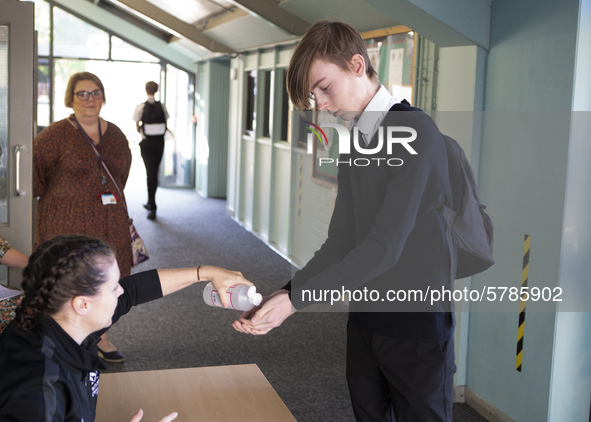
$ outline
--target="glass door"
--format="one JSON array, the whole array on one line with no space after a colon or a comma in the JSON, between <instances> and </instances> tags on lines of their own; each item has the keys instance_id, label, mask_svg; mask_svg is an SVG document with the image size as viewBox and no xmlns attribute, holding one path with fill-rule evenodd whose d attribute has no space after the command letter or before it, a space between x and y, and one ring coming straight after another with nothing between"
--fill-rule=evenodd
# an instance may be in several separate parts
<instances>
[{"instance_id":1,"label":"glass door","mask_svg":"<svg viewBox=\"0 0 591 422\"><path fill-rule=\"evenodd\" d=\"M165 136L165 147L163 159L160 168L160 174L159 185L166 187L194 187L194 152L195 126L191 118L194 113L194 78L186 72L171 65L166 65L166 83L164 100L170 116L167 122L168 131Z\"/></svg>"},{"instance_id":2,"label":"glass door","mask_svg":"<svg viewBox=\"0 0 591 422\"><path fill-rule=\"evenodd\" d=\"M31 254L32 238L32 147L34 120L34 73L35 69L34 58L35 54L34 33L34 2L0 1L0 164L0 235L20 251L27 254ZM21 270L0 266L0 284L19 287L21 279Z\"/></svg>"}]
</instances>

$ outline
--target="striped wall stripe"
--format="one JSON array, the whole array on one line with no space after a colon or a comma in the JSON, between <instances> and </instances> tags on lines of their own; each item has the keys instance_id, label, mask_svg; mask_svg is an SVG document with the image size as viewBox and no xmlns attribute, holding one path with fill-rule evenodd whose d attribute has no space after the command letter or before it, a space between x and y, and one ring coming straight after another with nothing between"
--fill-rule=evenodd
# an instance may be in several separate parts
<instances>
[{"instance_id":1,"label":"striped wall stripe","mask_svg":"<svg viewBox=\"0 0 591 422\"><path fill-rule=\"evenodd\" d=\"M526 309L526 301L520 300L519 322L518 327L517 349L516 354L516 370L521 372L522 366L523 346L525 317ZM522 288L528 286L529 270L529 261L531 237L526 233L524 239L523 260L523 264L521 284Z\"/></svg>"}]
</instances>

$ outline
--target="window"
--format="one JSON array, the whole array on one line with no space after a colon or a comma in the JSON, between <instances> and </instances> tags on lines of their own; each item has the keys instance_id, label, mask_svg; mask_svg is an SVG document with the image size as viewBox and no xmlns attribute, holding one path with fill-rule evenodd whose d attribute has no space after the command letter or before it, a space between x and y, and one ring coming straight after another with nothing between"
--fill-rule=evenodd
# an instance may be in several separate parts
<instances>
[{"instance_id":1,"label":"window","mask_svg":"<svg viewBox=\"0 0 591 422\"><path fill-rule=\"evenodd\" d=\"M67 2L62 6L55 1L35 0L35 19L39 45L38 74L37 128L38 132L54 121L67 117L73 111L64 105L65 92L69 79L74 73L87 71L95 74L100 78L105 88L106 103L101 110L101 116L119 127L128 139L133 153L139 150L137 144L142 140L131 117L135 107L146 99L145 82L152 80L160 84L160 89L156 98L165 99L171 117L167 124L171 130L166 136L165 164L175 161L169 173L164 173L164 166L160 166L164 176L160 180L168 186L190 186L194 183L192 170L194 132L191 120L194 98L194 75L166 63L162 58L136 47L125 40L82 19L75 16L66 10Z\"/></svg>"},{"instance_id":2,"label":"window","mask_svg":"<svg viewBox=\"0 0 591 422\"><path fill-rule=\"evenodd\" d=\"M52 121L60 120L67 117L73 111L70 109L65 107L64 101L67 84L71 75L78 72L82 72L87 70L87 60L78 60L56 59L54 62L53 99L53 112ZM108 93L106 93L106 97L108 98Z\"/></svg>"},{"instance_id":3,"label":"window","mask_svg":"<svg viewBox=\"0 0 591 422\"><path fill-rule=\"evenodd\" d=\"M285 78L282 78L282 83L281 81L282 89L281 116L281 125L280 140L286 141L290 141L289 130L289 117L291 108L290 103L289 96L287 91L285 82Z\"/></svg>"},{"instance_id":4,"label":"window","mask_svg":"<svg viewBox=\"0 0 591 422\"><path fill-rule=\"evenodd\" d=\"M255 110L256 103L257 81L257 70L252 70L254 71L247 72L246 89L247 89L246 98L245 130L245 133L250 136L254 136L254 132L256 125L256 108Z\"/></svg>"},{"instance_id":5,"label":"window","mask_svg":"<svg viewBox=\"0 0 591 422\"><path fill-rule=\"evenodd\" d=\"M264 137L270 138L272 133L272 121L273 113L271 109L271 99L273 94L272 89L273 71L263 71L264 95L263 101L262 120L262 128L261 136Z\"/></svg>"},{"instance_id":6,"label":"window","mask_svg":"<svg viewBox=\"0 0 591 422\"><path fill-rule=\"evenodd\" d=\"M166 66L166 83L165 92L166 106L170 116L167 122L168 131L166 138L166 143L163 162L163 186L190 186L193 166L193 127L191 119L194 107L193 93L194 87L188 73L171 65ZM165 95L163 91L161 98Z\"/></svg>"},{"instance_id":7,"label":"window","mask_svg":"<svg viewBox=\"0 0 591 422\"><path fill-rule=\"evenodd\" d=\"M133 46L117 37L113 36L111 38L111 58L114 60L137 61L148 62L153 62L158 63L159 59L151 54L150 54L145 51Z\"/></svg>"},{"instance_id":8,"label":"window","mask_svg":"<svg viewBox=\"0 0 591 422\"><path fill-rule=\"evenodd\" d=\"M41 58L38 60L37 93L38 97L37 102L37 130L38 132L50 124L50 117L51 109L50 107L51 99L50 95L51 83L49 60L45 58Z\"/></svg>"},{"instance_id":9,"label":"window","mask_svg":"<svg viewBox=\"0 0 591 422\"><path fill-rule=\"evenodd\" d=\"M50 6L45 0L35 0L35 29L38 34L38 55L42 56L50 54Z\"/></svg>"},{"instance_id":10,"label":"window","mask_svg":"<svg viewBox=\"0 0 591 422\"><path fill-rule=\"evenodd\" d=\"M109 34L57 7L54 7L54 28L59 29L54 31L55 42L54 43L54 55L63 57L105 59L109 59Z\"/></svg>"}]
</instances>

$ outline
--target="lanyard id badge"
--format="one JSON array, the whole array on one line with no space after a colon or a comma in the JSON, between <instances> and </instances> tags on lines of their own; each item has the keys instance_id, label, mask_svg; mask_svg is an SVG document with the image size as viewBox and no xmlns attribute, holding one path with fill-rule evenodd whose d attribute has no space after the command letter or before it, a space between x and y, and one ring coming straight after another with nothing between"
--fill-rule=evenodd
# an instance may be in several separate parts
<instances>
[{"instance_id":1,"label":"lanyard id badge","mask_svg":"<svg viewBox=\"0 0 591 422\"><path fill-rule=\"evenodd\" d=\"M101 199L103 205L116 205L117 203L117 199L113 193L107 191L100 195Z\"/></svg>"},{"instance_id":2,"label":"lanyard id badge","mask_svg":"<svg viewBox=\"0 0 591 422\"><path fill-rule=\"evenodd\" d=\"M116 205L117 203L117 199L115 195L111 192L109 190L105 190L100 196L102 203L104 206L109 205ZM107 185L107 181L103 174L102 176L101 174L101 182L102 184L106 189Z\"/></svg>"}]
</instances>

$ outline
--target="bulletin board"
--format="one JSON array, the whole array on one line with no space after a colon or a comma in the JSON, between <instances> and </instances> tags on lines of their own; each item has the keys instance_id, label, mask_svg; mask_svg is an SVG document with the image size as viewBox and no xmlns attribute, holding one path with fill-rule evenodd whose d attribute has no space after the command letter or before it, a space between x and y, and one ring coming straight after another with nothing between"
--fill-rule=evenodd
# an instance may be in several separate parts
<instances>
[{"instance_id":1,"label":"bulletin board","mask_svg":"<svg viewBox=\"0 0 591 422\"><path fill-rule=\"evenodd\" d=\"M393 96L397 103L405 99L411 103L413 102L414 62L415 41L414 32L410 31L404 33L389 35L379 41L375 39L370 39L365 41L372 64L378 73L379 82L386 87Z\"/></svg>"}]
</instances>

